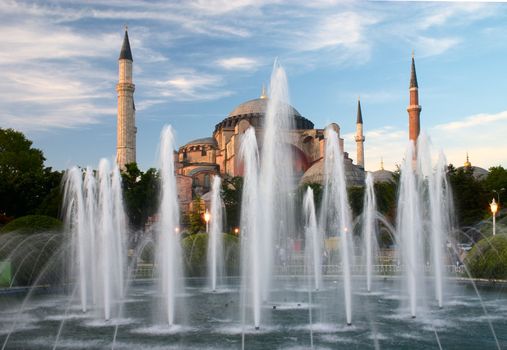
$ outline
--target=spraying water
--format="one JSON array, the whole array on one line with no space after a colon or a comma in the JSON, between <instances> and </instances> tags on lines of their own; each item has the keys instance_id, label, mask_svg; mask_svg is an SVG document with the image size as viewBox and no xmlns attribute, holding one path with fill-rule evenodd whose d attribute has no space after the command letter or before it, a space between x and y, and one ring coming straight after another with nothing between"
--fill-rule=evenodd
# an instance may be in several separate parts
<instances>
[{"instance_id":1,"label":"spraying water","mask_svg":"<svg viewBox=\"0 0 507 350\"><path fill-rule=\"evenodd\" d=\"M223 256L222 223L222 202L220 194L221 188L221 178L218 176L213 176L211 206L211 228L208 239L208 264L211 287L212 291L216 291L217 285L217 280L221 277L223 270Z\"/></svg>"},{"instance_id":2,"label":"spraying water","mask_svg":"<svg viewBox=\"0 0 507 350\"><path fill-rule=\"evenodd\" d=\"M242 275L243 315L245 315L246 304L250 304L252 307L254 325L257 330L260 326L261 318L261 266L260 262L265 258L265 252L261 247L261 233L259 225L258 178L258 168L259 160L257 144L254 130L251 126L242 137L240 151L240 159L242 159L244 164L244 179L241 212L241 245L242 267Z\"/></svg>"},{"instance_id":3,"label":"spraying water","mask_svg":"<svg viewBox=\"0 0 507 350\"><path fill-rule=\"evenodd\" d=\"M430 219L424 222L425 236L430 244L431 256L426 260L431 262L432 269L434 276L435 297L439 307L443 307L443 287L444 273L443 269L444 261L444 256L443 249L446 239L447 232L450 232L450 216L452 211L449 184L445 173L446 163L445 156L440 151L435 167L433 164L433 157L429 138L423 134L418 138L418 166L420 177L420 193L424 194L424 202L425 206L423 210Z\"/></svg>"},{"instance_id":4,"label":"spraying water","mask_svg":"<svg viewBox=\"0 0 507 350\"><path fill-rule=\"evenodd\" d=\"M295 232L293 202L289 196L290 191L294 190L293 162L289 139L289 132L291 125L289 98L287 79L284 69L275 61L271 77L270 88L270 97L268 102L264 124L264 131L262 147L259 183L260 200L262 213L261 245L265 253L263 258L259 262L261 270L263 299L267 301L272 280L274 264L274 256L278 255L281 261L286 259L285 255L290 253L289 240L290 235ZM278 251L273 250L278 246Z\"/></svg>"},{"instance_id":5,"label":"spraying water","mask_svg":"<svg viewBox=\"0 0 507 350\"><path fill-rule=\"evenodd\" d=\"M72 237L74 274L79 285L79 293L81 309L85 313L91 305L90 298L97 309L102 310L104 319L109 320L114 309L119 310L124 291L125 255L126 251L125 244L126 220L124 212L121 185L121 179L119 171L116 167L111 170L109 162L103 158L99 164L99 170L96 176L90 168L83 173L77 166L67 171L65 178L64 200L66 211L66 222Z\"/></svg>"},{"instance_id":6,"label":"spraying water","mask_svg":"<svg viewBox=\"0 0 507 350\"><path fill-rule=\"evenodd\" d=\"M161 202L159 211L158 242L157 260L160 286L159 287L164 307L164 317L169 326L173 325L175 321L175 301L177 289L182 282L181 249L179 235L179 209L177 199L176 179L174 172L174 163L173 156L174 138L171 126L165 126L161 133L160 158L161 194Z\"/></svg>"},{"instance_id":7,"label":"spraying water","mask_svg":"<svg viewBox=\"0 0 507 350\"><path fill-rule=\"evenodd\" d=\"M400 240L401 257L405 268L405 281L409 297L409 307L412 318L415 318L417 313L417 301L422 291L423 285L423 259L421 247L423 247L422 234L422 224L420 199L418 190L415 165L415 151L414 144L411 142L405 155L404 161L401 166L400 189L399 188L397 223L397 234Z\"/></svg>"},{"instance_id":8,"label":"spraying water","mask_svg":"<svg viewBox=\"0 0 507 350\"><path fill-rule=\"evenodd\" d=\"M326 133L325 156L325 180L322 212L323 218L322 217L323 226L327 232L332 232L340 241L340 250L343 279L346 319L347 324L350 325L352 321L351 269L351 255L353 251L351 237L351 216L346 186L346 182L344 168L344 157L343 152L340 148L337 132L331 128L327 128Z\"/></svg>"},{"instance_id":9,"label":"spraying water","mask_svg":"<svg viewBox=\"0 0 507 350\"><path fill-rule=\"evenodd\" d=\"M376 208L376 202L375 197L373 175L369 172L366 177L366 183L364 204L363 213L363 234L364 246L366 254L366 269L367 291L371 292L371 285L373 270L373 260L376 255L377 250L376 247L376 222L375 218L377 209Z\"/></svg>"},{"instance_id":10,"label":"spraying water","mask_svg":"<svg viewBox=\"0 0 507 350\"><path fill-rule=\"evenodd\" d=\"M314 196L312 188L308 187L303 199L303 211L305 219L305 239L306 245L305 253L307 270L313 274L314 288L316 290L320 290L322 283L322 238L318 229L315 211Z\"/></svg>"}]
</instances>

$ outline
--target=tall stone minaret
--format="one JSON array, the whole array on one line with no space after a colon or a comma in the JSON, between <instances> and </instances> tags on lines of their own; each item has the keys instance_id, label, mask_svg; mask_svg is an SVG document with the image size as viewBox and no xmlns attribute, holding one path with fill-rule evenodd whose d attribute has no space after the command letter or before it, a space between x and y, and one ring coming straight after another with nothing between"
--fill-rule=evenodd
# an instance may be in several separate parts
<instances>
[{"instance_id":1,"label":"tall stone minaret","mask_svg":"<svg viewBox=\"0 0 507 350\"><path fill-rule=\"evenodd\" d=\"M356 127L356 134L355 138L357 150L357 165L363 168L364 170L364 144L365 138L363 134L363 124L361 107L360 103L360 99L358 98L357 116Z\"/></svg>"},{"instance_id":2,"label":"tall stone minaret","mask_svg":"<svg viewBox=\"0 0 507 350\"><path fill-rule=\"evenodd\" d=\"M127 29L125 29L125 34L119 58L119 81L116 87L118 95L117 130L117 157L116 161L119 168L124 171L126 163L127 164L136 162L136 134L137 130L135 126L135 107L133 97L135 86L132 82L132 70L133 60L129 40Z\"/></svg>"},{"instance_id":3,"label":"tall stone minaret","mask_svg":"<svg viewBox=\"0 0 507 350\"><path fill-rule=\"evenodd\" d=\"M409 115L409 139L416 143L418 137L420 132L420 113L422 108L419 104L418 93L418 86L416 74L414 57L414 53L412 52L411 74L410 85L409 92L410 90L410 102L407 111Z\"/></svg>"}]
</instances>

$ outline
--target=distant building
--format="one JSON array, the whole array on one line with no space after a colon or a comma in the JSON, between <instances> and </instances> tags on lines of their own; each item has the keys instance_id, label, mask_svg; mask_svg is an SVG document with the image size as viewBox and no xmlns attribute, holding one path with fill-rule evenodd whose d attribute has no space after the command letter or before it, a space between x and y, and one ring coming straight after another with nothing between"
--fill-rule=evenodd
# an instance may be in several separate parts
<instances>
[{"instance_id":1,"label":"distant building","mask_svg":"<svg viewBox=\"0 0 507 350\"><path fill-rule=\"evenodd\" d=\"M462 169L467 171L471 171L474 178L478 180L484 178L488 175L489 171L485 169L480 167L472 166L471 162L469 160L469 156L467 152L466 156L466 160L464 164L464 166L458 168L458 169Z\"/></svg>"},{"instance_id":2,"label":"distant building","mask_svg":"<svg viewBox=\"0 0 507 350\"><path fill-rule=\"evenodd\" d=\"M263 126L269 100L264 87L260 97L240 104L231 111L228 116L215 126L211 136L190 141L175 151L174 156L178 187L178 195L183 211L188 208L194 197L203 195L211 189L212 175L229 176L239 176L243 174L242 164L238 157L241 135L250 127L254 127L260 149L262 145ZM315 183L324 183L324 153L325 145L324 128L315 128L313 122L303 116L292 106L287 106L292 123L288 138L294 159L294 172L300 184ZM119 80L117 85L118 99L117 134L117 165L123 170L126 164L136 162L136 137L134 93L135 89L132 76L133 60L127 29L125 34L119 58ZM340 126L334 122L328 126L337 132L340 146L344 154L345 173L348 186L363 186L365 177L363 120L360 100L358 98L356 122L356 164L344 150L344 140L340 136ZM416 141L419 134L421 109L418 98L418 87L414 59L412 55L410 86L410 102L407 110L409 115L409 139ZM375 181L385 181L392 178L392 173L384 170L383 165L381 170L374 172Z\"/></svg>"},{"instance_id":3,"label":"distant building","mask_svg":"<svg viewBox=\"0 0 507 350\"><path fill-rule=\"evenodd\" d=\"M390 182L394 182L394 173L390 171L384 169L384 164L382 158L381 160L380 169L376 171L372 172L374 183Z\"/></svg>"}]
</instances>

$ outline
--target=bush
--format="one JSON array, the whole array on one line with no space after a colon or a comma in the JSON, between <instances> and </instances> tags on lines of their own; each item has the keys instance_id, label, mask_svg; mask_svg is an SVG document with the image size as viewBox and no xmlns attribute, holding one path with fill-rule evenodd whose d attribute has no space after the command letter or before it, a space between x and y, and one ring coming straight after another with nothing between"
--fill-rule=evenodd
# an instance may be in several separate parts
<instances>
[{"instance_id":1,"label":"bush","mask_svg":"<svg viewBox=\"0 0 507 350\"><path fill-rule=\"evenodd\" d=\"M15 232L23 234L32 234L44 232L52 232L61 231L63 226L62 222L55 218L43 215L29 215L20 217L10 222L0 229L0 234L11 232Z\"/></svg>"},{"instance_id":2,"label":"bush","mask_svg":"<svg viewBox=\"0 0 507 350\"><path fill-rule=\"evenodd\" d=\"M469 270L472 277L490 279L507 279L507 234L499 234L495 236L483 239L476 244L470 252L465 260L465 262Z\"/></svg>"},{"instance_id":3,"label":"bush","mask_svg":"<svg viewBox=\"0 0 507 350\"><path fill-rule=\"evenodd\" d=\"M193 277L202 277L207 275L207 258L208 234L203 233L199 233L188 236L182 240L182 246L185 272L186 276ZM240 247L239 240L236 236L229 234L223 234L224 254L225 275L239 275L239 253Z\"/></svg>"}]
</instances>

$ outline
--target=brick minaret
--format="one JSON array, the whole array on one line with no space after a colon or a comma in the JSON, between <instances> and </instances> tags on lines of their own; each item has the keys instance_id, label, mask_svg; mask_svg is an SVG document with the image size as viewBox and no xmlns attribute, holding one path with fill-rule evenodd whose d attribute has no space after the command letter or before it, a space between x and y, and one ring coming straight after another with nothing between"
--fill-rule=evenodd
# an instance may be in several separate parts
<instances>
[{"instance_id":1,"label":"brick minaret","mask_svg":"<svg viewBox=\"0 0 507 350\"><path fill-rule=\"evenodd\" d=\"M364 170L364 144L365 138L363 134L363 124L361 107L360 103L360 99L358 99L357 115L356 128L356 136L355 136L357 155L357 165L363 168Z\"/></svg>"},{"instance_id":2,"label":"brick minaret","mask_svg":"<svg viewBox=\"0 0 507 350\"><path fill-rule=\"evenodd\" d=\"M137 130L135 126L135 107L133 97L135 86L132 82L132 70L133 60L127 30L126 28L124 39L119 58L119 81L116 87L118 95L117 128L117 155L116 162L120 169L124 171L126 163L127 164L136 162L136 134Z\"/></svg>"},{"instance_id":3,"label":"brick minaret","mask_svg":"<svg viewBox=\"0 0 507 350\"><path fill-rule=\"evenodd\" d=\"M416 143L418 137L420 132L420 113L422 108L419 104L418 91L418 86L415 67L414 54L412 53L411 75L409 92L410 90L410 103L407 109L409 116L409 139Z\"/></svg>"}]
</instances>

